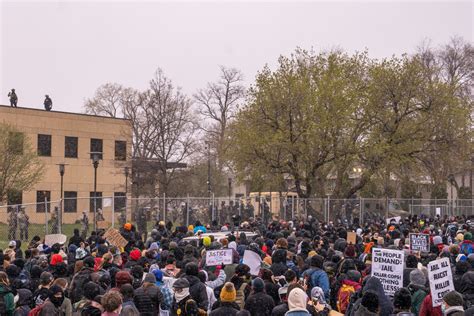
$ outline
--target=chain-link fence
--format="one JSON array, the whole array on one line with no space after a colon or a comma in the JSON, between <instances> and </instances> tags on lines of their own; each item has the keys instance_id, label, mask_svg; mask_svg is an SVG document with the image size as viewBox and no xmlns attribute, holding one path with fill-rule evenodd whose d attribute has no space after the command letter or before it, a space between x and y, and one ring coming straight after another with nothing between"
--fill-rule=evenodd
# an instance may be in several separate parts
<instances>
[{"instance_id":1,"label":"chain-link fence","mask_svg":"<svg viewBox=\"0 0 474 316\"><path fill-rule=\"evenodd\" d=\"M296 221L305 220L310 216L322 222L337 221L352 223L363 223L373 220L400 216L405 217L410 215L441 216L474 216L474 200L395 199L391 198L362 198L348 199L318 198L302 199L295 195L273 194L271 196L263 194L255 194L248 197L171 197L161 196L153 198L127 198L123 196L88 198L66 198L62 201L48 201L16 205L0 206L0 240L30 240L32 236L59 233L69 235L77 228L83 235L87 235L96 228L105 229L112 227L120 227L127 222L134 223L138 231L146 235L158 221L171 222L175 226L187 226L195 223L221 225L228 223L235 225L257 217L265 223L275 220Z\"/></svg>"}]
</instances>

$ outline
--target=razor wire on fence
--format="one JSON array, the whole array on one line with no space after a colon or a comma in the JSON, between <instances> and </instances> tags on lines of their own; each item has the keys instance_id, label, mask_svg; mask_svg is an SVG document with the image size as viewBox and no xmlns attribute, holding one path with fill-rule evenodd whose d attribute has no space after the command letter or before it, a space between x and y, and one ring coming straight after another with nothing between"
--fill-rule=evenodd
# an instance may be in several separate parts
<instances>
[{"instance_id":1,"label":"razor wire on fence","mask_svg":"<svg viewBox=\"0 0 474 316\"><path fill-rule=\"evenodd\" d=\"M423 216L430 217L441 216L474 216L474 200L405 199L377 198L333 199L329 196L325 198L300 198L295 195L276 195L268 196L255 194L247 197L172 197L160 196L152 198L129 198L125 196L102 197L66 198L62 200L40 202L0 206L0 223L6 225L0 232L0 240L29 240L32 236L61 233L70 234L77 228L84 237L96 229L107 229L111 227L121 227L128 222L133 223L140 234L147 236L151 229L159 222L172 223L174 227L194 225L198 223L205 225L210 224L214 227L228 223L233 227L239 225L243 222L257 219L267 224L273 220L294 221L306 221L311 218L323 222L337 222L362 225L370 221L394 217Z\"/></svg>"}]
</instances>

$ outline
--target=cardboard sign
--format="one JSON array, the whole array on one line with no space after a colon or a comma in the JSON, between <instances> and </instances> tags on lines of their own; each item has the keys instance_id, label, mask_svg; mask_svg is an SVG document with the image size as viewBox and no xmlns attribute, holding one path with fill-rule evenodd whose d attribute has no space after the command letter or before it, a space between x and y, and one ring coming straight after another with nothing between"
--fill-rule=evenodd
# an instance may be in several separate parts
<instances>
[{"instance_id":1,"label":"cardboard sign","mask_svg":"<svg viewBox=\"0 0 474 316\"><path fill-rule=\"evenodd\" d=\"M379 279L382 284L385 294L391 296L399 289L403 287L404 252L402 251L388 249L374 248L372 250L372 265L371 276Z\"/></svg>"},{"instance_id":2,"label":"cardboard sign","mask_svg":"<svg viewBox=\"0 0 474 316\"><path fill-rule=\"evenodd\" d=\"M391 222L395 222L397 224L400 222L401 218L401 216L397 216L395 217L388 218L386 219L386 223L388 226Z\"/></svg>"},{"instance_id":3,"label":"cardboard sign","mask_svg":"<svg viewBox=\"0 0 474 316\"><path fill-rule=\"evenodd\" d=\"M104 237L110 244L115 246L121 248L125 247L128 243L128 241L120 234L119 230L112 228L110 228L105 232Z\"/></svg>"},{"instance_id":4,"label":"cardboard sign","mask_svg":"<svg viewBox=\"0 0 474 316\"><path fill-rule=\"evenodd\" d=\"M440 306L443 300L443 296L447 293L455 290L452 277L452 273L450 265L449 258L443 258L430 262L428 265L428 274L432 300L433 307Z\"/></svg>"},{"instance_id":5,"label":"cardboard sign","mask_svg":"<svg viewBox=\"0 0 474 316\"><path fill-rule=\"evenodd\" d=\"M346 239L348 243L352 243L352 245L355 245L356 243L356 239L357 237L356 232L347 232L347 239Z\"/></svg>"},{"instance_id":6,"label":"cardboard sign","mask_svg":"<svg viewBox=\"0 0 474 316\"><path fill-rule=\"evenodd\" d=\"M48 234L50 235L45 235L45 244L50 247L56 243L61 244L65 244L67 239L67 236L63 234Z\"/></svg>"},{"instance_id":7,"label":"cardboard sign","mask_svg":"<svg viewBox=\"0 0 474 316\"><path fill-rule=\"evenodd\" d=\"M111 207L112 205L112 198L103 198L103 205L104 209L106 207Z\"/></svg>"},{"instance_id":8,"label":"cardboard sign","mask_svg":"<svg viewBox=\"0 0 474 316\"><path fill-rule=\"evenodd\" d=\"M252 251L248 250L245 250L242 262L250 267L250 274L254 276L258 276L259 274L262 260L260 256L256 253Z\"/></svg>"},{"instance_id":9,"label":"cardboard sign","mask_svg":"<svg viewBox=\"0 0 474 316\"><path fill-rule=\"evenodd\" d=\"M430 250L430 237L428 234L410 233L409 235L410 245L410 249L413 251L429 252Z\"/></svg>"},{"instance_id":10,"label":"cardboard sign","mask_svg":"<svg viewBox=\"0 0 474 316\"><path fill-rule=\"evenodd\" d=\"M224 249L220 250L207 250L206 253L206 266L214 266L224 264L232 264L233 260L232 261L233 257L232 249Z\"/></svg>"}]
</instances>

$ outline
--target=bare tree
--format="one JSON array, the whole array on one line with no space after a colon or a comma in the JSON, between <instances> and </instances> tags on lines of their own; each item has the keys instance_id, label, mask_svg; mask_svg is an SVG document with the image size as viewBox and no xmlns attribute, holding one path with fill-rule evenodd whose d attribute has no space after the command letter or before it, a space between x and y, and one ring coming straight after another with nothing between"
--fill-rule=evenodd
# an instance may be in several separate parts
<instances>
[{"instance_id":1,"label":"bare tree","mask_svg":"<svg viewBox=\"0 0 474 316\"><path fill-rule=\"evenodd\" d=\"M122 115L121 106L122 108L122 100L125 88L121 85L116 83L106 83L98 88L94 94L93 98L86 100L84 107L87 114L107 116L114 117L118 117Z\"/></svg>"},{"instance_id":2,"label":"bare tree","mask_svg":"<svg viewBox=\"0 0 474 316\"><path fill-rule=\"evenodd\" d=\"M224 164L223 161L226 151L225 144L225 138L229 122L235 115L239 108L240 103L243 99L245 95L245 89L243 85L243 77L240 71L234 68L227 68L221 65L220 70L220 76L218 81L213 83L208 83L207 87L198 91L194 96L195 100L199 106L199 112L205 120L200 127L208 134L208 138L213 145L216 153L218 169L221 170Z\"/></svg>"}]
</instances>

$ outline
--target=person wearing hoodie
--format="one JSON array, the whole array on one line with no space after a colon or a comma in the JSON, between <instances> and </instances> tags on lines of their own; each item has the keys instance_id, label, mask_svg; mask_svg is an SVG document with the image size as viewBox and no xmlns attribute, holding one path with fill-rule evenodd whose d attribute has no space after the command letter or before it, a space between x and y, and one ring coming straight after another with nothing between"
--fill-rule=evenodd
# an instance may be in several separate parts
<instances>
[{"instance_id":1,"label":"person wearing hoodie","mask_svg":"<svg viewBox=\"0 0 474 316\"><path fill-rule=\"evenodd\" d=\"M369 291L377 295L377 303L380 307L380 316L390 316L393 311L393 307L392 303L389 299L384 292L383 287L379 279L373 277L369 277L364 280L365 284L362 289L362 293L366 294L365 293ZM353 307L351 310L350 316L357 315L357 311L358 311L361 304L362 304L363 296L355 302ZM375 309L371 309L365 306L370 311Z\"/></svg>"},{"instance_id":2,"label":"person wearing hoodie","mask_svg":"<svg viewBox=\"0 0 474 316\"><path fill-rule=\"evenodd\" d=\"M419 314L423 301L426 296L429 292L429 289L425 287L427 281L425 276L423 272L419 269L415 269L410 272L410 282L408 286L408 290L410 291L411 297L411 312L417 315Z\"/></svg>"},{"instance_id":3,"label":"person wearing hoodie","mask_svg":"<svg viewBox=\"0 0 474 316\"><path fill-rule=\"evenodd\" d=\"M169 288L164 284L163 279L164 275L162 271L158 269L156 269L151 272L154 274L156 281L155 285L159 288L163 296L162 304L161 304L160 308L165 311L169 311L173 302L173 294L170 288Z\"/></svg>"},{"instance_id":4,"label":"person wearing hoodie","mask_svg":"<svg viewBox=\"0 0 474 316\"><path fill-rule=\"evenodd\" d=\"M204 283L202 283L198 277L198 265L193 262L188 262L185 267L185 275L183 276L189 283L189 291L191 296L196 302L199 308L203 310L207 310L209 303L207 295L206 286Z\"/></svg>"},{"instance_id":5,"label":"person wearing hoodie","mask_svg":"<svg viewBox=\"0 0 474 316\"><path fill-rule=\"evenodd\" d=\"M344 278L342 280L341 285L338 291L337 296L337 309L339 312L344 314L346 312L350 302L351 294L361 289L361 283L360 285L361 275L357 270L350 270L345 274L343 274Z\"/></svg>"},{"instance_id":6,"label":"person wearing hoodie","mask_svg":"<svg viewBox=\"0 0 474 316\"><path fill-rule=\"evenodd\" d=\"M410 282L410 272L417 268L418 260L415 255L411 254L406 257L406 263L405 267L403 271L403 287L408 287L408 286Z\"/></svg>"},{"instance_id":7,"label":"person wearing hoodie","mask_svg":"<svg viewBox=\"0 0 474 316\"><path fill-rule=\"evenodd\" d=\"M455 291L453 291L446 293L443 297L443 301L441 307L444 316L463 316L465 315L463 305L464 303L463 298L461 294Z\"/></svg>"},{"instance_id":8,"label":"person wearing hoodie","mask_svg":"<svg viewBox=\"0 0 474 316\"><path fill-rule=\"evenodd\" d=\"M252 316L270 316L275 305L272 297L265 293L265 284L262 279L258 277L252 281L252 290L253 292L245 301L244 309L249 311Z\"/></svg>"},{"instance_id":9,"label":"person wearing hoodie","mask_svg":"<svg viewBox=\"0 0 474 316\"><path fill-rule=\"evenodd\" d=\"M13 314L13 316L28 316L29 312L31 311L31 307L33 302L33 296L32 292L28 289L19 289L17 292L18 297L18 301L17 301L15 310Z\"/></svg>"},{"instance_id":10,"label":"person wearing hoodie","mask_svg":"<svg viewBox=\"0 0 474 316\"><path fill-rule=\"evenodd\" d=\"M53 285L50 289L48 298L41 307L40 316L62 316L63 314L60 309L61 306L64 300L64 293L61 287L57 285Z\"/></svg>"},{"instance_id":11,"label":"person wearing hoodie","mask_svg":"<svg viewBox=\"0 0 474 316\"><path fill-rule=\"evenodd\" d=\"M369 290L369 291L364 292L359 306L355 312L354 316L380 316L379 311L382 307L379 304L379 296L375 293L373 291Z\"/></svg>"},{"instance_id":12,"label":"person wearing hoodie","mask_svg":"<svg viewBox=\"0 0 474 316\"><path fill-rule=\"evenodd\" d=\"M217 301L215 296L213 288L209 287L206 283L207 282L208 274L205 270L201 270L200 272L199 270L198 276L201 282L205 284L206 286L207 295L208 299L208 307L207 312L210 313L212 307L215 302Z\"/></svg>"},{"instance_id":13,"label":"person wearing hoodie","mask_svg":"<svg viewBox=\"0 0 474 316\"><path fill-rule=\"evenodd\" d=\"M306 307L307 307L308 296L307 295L302 289L298 287L294 287L294 288L290 290L290 292L288 296L288 305L289 311L284 315L289 316L302 316L311 315L308 311Z\"/></svg>"},{"instance_id":14,"label":"person wearing hoodie","mask_svg":"<svg viewBox=\"0 0 474 316\"><path fill-rule=\"evenodd\" d=\"M409 290L405 288L400 288L399 290L395 292L394 297L394 316L415 316L419 314L417 313L413 313L410 311L412 304L412 298Z\"/></svg>"},{"instance_id":15,"label":"person wearing hoodie","mask_svg":"<svg viewBox=\"0 0 474 316\"><path fill-rule=\"evenodd\" d=\"M219 300L214 303L212 307L212 311L208 314L211 316L235 316L239 311L239 306L235 303L236 297L236 291L234 286L232 282L227 282L222 289L220 295Z\"/></svg>"},{"instance_id":16,"label":"person wearing hoodie","mask_svg":"<svg viewBox=\"0 0 474 316\"><path fill-rule=\"evenodd\" d=\"M84 242L83 238L80 235L79 229L75 228L73 232L73 237L72 235L69 239L68 247L73 244L74 245L78 248L80 247L82 241L83 242Z\"/></svg>"}]
</instances>

